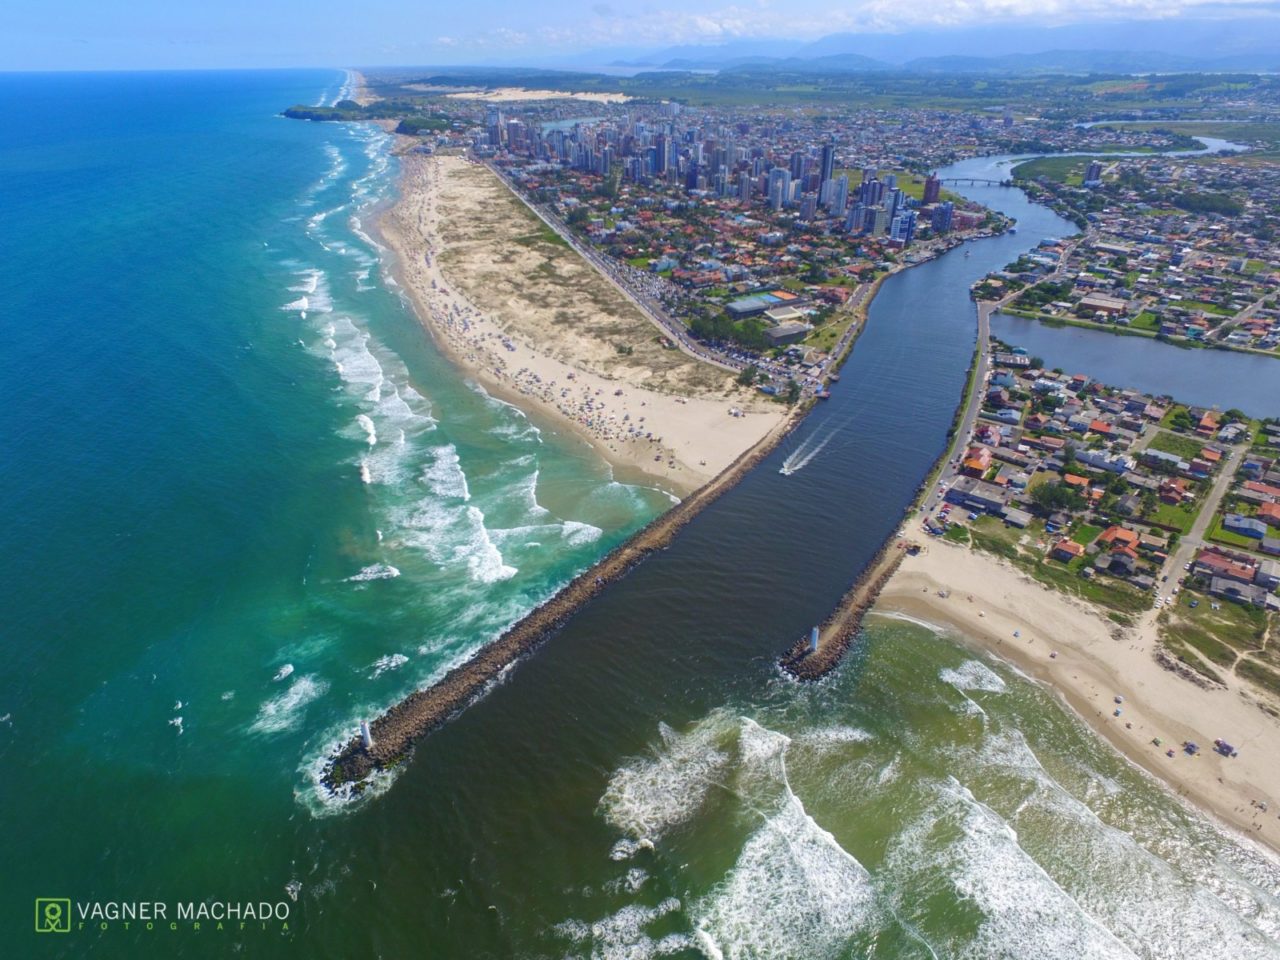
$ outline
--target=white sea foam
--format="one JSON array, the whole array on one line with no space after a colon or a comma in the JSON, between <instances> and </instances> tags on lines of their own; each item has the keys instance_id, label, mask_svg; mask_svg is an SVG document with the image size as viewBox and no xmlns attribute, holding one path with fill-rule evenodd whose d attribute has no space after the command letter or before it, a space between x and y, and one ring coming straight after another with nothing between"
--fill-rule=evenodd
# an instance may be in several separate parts
<instances>
[{"instance_id":1,"label":"white sea foam","mask_svg":"<svg viewBox=\"0 0 1280 960\"><path fill-rule=\"evenodd\" d=\"M314 740L298 769L302 783L294 789L295 800L305 807L313 817L322 818L349 813L387 792L406 766L398 765L387 770L376 770L360 783L346 783L333 790L325 786L322 780L330 759L358 732L350 727L333 727ZM361 714L377 713L376 709L367 708Z\"/></svg>"},{"instance_id":2,"label":"white sea foam","mask_svg":"<svg viewBox=\"0 0 1280 960\"><path fill-rule=\"evenodd\" d=\"M956 668L945 668L939 672L939 679L961 691L980 691L998 693L1004 692L1006 685L1004 681L986 665L976 660L969 660Z\"/></svg>"},{"instance_id":3,"label":"white sea foam","mask_svg":"<svg viewBox=\"0 0 1280 960\"><path fill-rule=\"evenodd\" d=\"M512 578L519 570L505 563L501 554L490 538L484 524L484 515L477 507L468 506L466 511L474 523L475 537L466 550L466 561L468 570L472 579L482 583L493 583Z\"/></svg>"},{"instance_id":4,"label":"white sea foam","mask_svg":"<svg viewBox=\"0 0 1280 960\"><path fill-rule=\"evenodd\" d=\"M372 672L369 678L374 679L386 672L397 670L410 660L406 655L397 653L398 654L385 655L377 659L372 665Z\"/></svg>"},{"instance_id":5,"label":"white sea foam","mask_svg":"<svg viewBox=\"0 0 1280 960\"><path fill-rule=\"evenodd\" d=\"M645 929L654 922L681 909L680 901L672 896L653 906L634 904L626 906L609 916L590 923L578 920L565 921L553 927L553 932L580 947L589 948L589 956L594 960L644 960L686 952L693 946L691 938L682 934L669 934L660 938L653 938Z\"/></svg>"},{"instance_id":6,"label":"white sea foam","mask_svg":"<svg viewBox=\"0 0 1280 960\"><path fill-rule=\"evenodd\" d=\"M460 499L465 502L470 500L471 496L465 474L462 469L459 456L455 447L452 444L434 448L430 451L433 457L432 462L424 469L422 478L424 483L436 494L441 497Z\"/></svg>"},{"instance_id":7,"label":"white sea foam","mask_svg":"<svg viewBox=\"0 0 1280 960\"><path fill-rule=\"evenodd\" d=\"M1009 819L1030 824L1041 834L1048 828L1052 841L1037 858L1045 868L1063 877L1062 885L1079 904L1137 953L1170 958L1272 958L1280 956L1280 899L1252 883L1240 882L1219 867L1188 884L1186 874L1137 843L1133 836L1108 824L1050 775L1019 730L1002 730L987 738L973 759L984 767L1021 778L1032 787Z\"/></svg>"},{"instance_id":8,"label":"white sea foam","mask_svg":"<svg viewBox=\"0 0 1280 960\"><path fill-rule=\"evenodd\" d=\"M273 677L273 681L280 681L291 675L294 671L294 665L291 663L286 663L279 668L277 672Z\"/></svg>"},{"instance_id":9,"label":"white sea foam","mask_svg":"<svg viewBox=\"0 0 1280 960\"><path fill-rule=\"evenodd\" d=\"M780 787L789 791L786 772L786 754L792 739L783 733L766 728L750 718L743 717L740 721L737 775L739 788L757 802L771 798L777 800Z\"/></svg>"},{"instance_id":10,"label":"white sea foam","mask_svg":"<svg viewBox=\"0 0 1280 960\"><path fill-rule=\"evenodd\" d=\"M375 446L377 442L377 432L373 422L366 414L358 414L356 417L356 422L364 434L365 442L371 447Z\"/></svg>"},{"instance_id":11,"label":"white sea foam","mask_svg":"<svg viewBox=\"0 0 1280 960\"><path fill-rule=\"evenodd\" d=\"M610 859L616 861L626 860L632 858L642 850L654 850L654 843L647 839L634 840L629 838L621 838L614 843L610 851Z\"/></svg>"},{"instance_id":12,"label":"white sea foam","mask_svg":"<svg viewBox=\"0 0 1280 960\"><path fill-rule=\"evenodd\" d=\"M411 466L409 462L413 454L405 430L396 428L391 441L381 443L376 449L360 458L361 478L365 484L398 485L409 479L411 475Z\"/></svg>"},{"instance_id":13,"label":"white sea foam","mask_svg":"<svg viewBox=\"0 0 1280 960\"><path fill-rule=\"evenodd\" d=\"M328 688L328 683L312 674L296 679L285 692L263 703L254 722L249 728L252 733L278 733L294 728L299 724L306 706L324 694Z\"/></svg>"},{"instance_id":14,"label":"white sea foam","mask_svg":"<svg viewBox=\"0 0 1280 960\"><path fill-rule=\"evenodd\" d=\"M433 562L442 566L464 566L473 580L484 583L492 583L511 578L518 572L516 568L505 563L501 553L492 541L484 524L485 514L477 508L469 505L459 509L457 504L449 504L433 496L421 499L410 507L398 507L391 511L391 518L399 529L399 543L420 551Z\"/></svg>"},{"instance_id":15,"label":"white sea foam","mask_svg":"<svg viewBox=\"0 0 1280 960\"><path fill-rule=\"evenodd\" d=\"M362 568L358 573L346 578L344 582L352 582L359 583L377 580L395 579L401 575L401 571L392 565L379 562Z\"/></svg>"},{"instance_id":16,"label":"white sea foam","mask_svg":"<svg viewBox=\"0 0 1280 960\"><path fill-rule=\"evenodd\" d=\"M380 400L382 387L385 381L384 368L369 348L370 336L365 332L356 328L350 319L344 317L336 320L332 326L334 333L330 338L336 341L331 351L331 359L340 375L356 395L375 404Z\"/></svg>"},{"instance_id":17,"label":"white sea foam","mask_svg":"<svg viewBox=\"0 0 1280 960\"><path fill-rule=\"evenodd\" d=\"M631 867L624 875L604 884L604 889L612 893L639 893L644 884L649 881L649 871L641 867Z\"/></svg>"},{"instance_id":18,"label":"white sea foam","mask_svg":"<svg viewBox=\"0 0 1280 960\"><path fill-rule=\"evenodd\" d=\"M601 810L608 821L635 839L654 839L695 815L713 784L723 779L731 764L731 758L721 744L737 725L736 720L726 714L715 713L683 734L677 734L664 724L660 725L662 741L653 757L640 758L619 768L612 776L600 802Z\"/></svg>"},{"instance_id":19,"label":"white sea foam","mask_svg":"<svg viewBox=\"0 0 1280 960\"><path fill-rule=\"evenodd\" d=\"M303 271L301 275L303 278L299 283L289 287L290 292L299 292L308 295L316 294L319 281L324 275L322 270L311 268Z\"/></svg>"},{"instance_id":20,"label":"white sea foam","mask_svg":"<svg viewBox=\"0 0 1280 960\"><path fill-rule=\"evenodd\" d=\"M539 504L537 500L537 487L540 474L540 470L535 467L531 472L522 476L509 487L509 496L521 506L525 515L532 519L540 519L550 515L550 511ZM505 465L512 468L522 465L523 462L536 463L536 458L531 456L516 459L521 462L510 461Z\"/></svg>"},{"instance_id":21,"label":"white sea foam","mask_svg":"<svg viewBox=\"0 0 1280 960\"><path fill-rule=\"evenodd\" d=\"M834 725L809 729L798 735L796 739L798 743L831 746L866 742L872 739L872 734L860 728L849 726Z\"/></svg>"},{"instance_id":22,"label":"white sea foam","mask_svg":"<svg viewBox=\"0 0 1280 960\"><path fill-rule=\"evenodd\" d=\"M1013 828L956 781L939 784L929 811L907 826L892 842L885 867L898 889L913 889L920 900L939 888L951 887L952 895L973 904L983 917L973 937L964 943L963 953L975 957L1016 957L1027 960L1055 960L1062 957L1116 960L1137 956L1077 902L1021 848Z\"/></svg>"},{"instance_id":23,"label":"white sea foam","mask_svg":"<svg viewBox=\"0 0 1280 960\"><path fill-rule=\"evenodd\" d=\"M698 945L710 956L727 958L790 957L820 958L842 956L844 946L859 930L872 930L882 922L869 872L809 816L799 798L789 793L784 803L747 842L725 880L691 907Z\"/></svg>"},{"instance_id":24,"label":"white sea foam","mask_svg":"<svg viewBox=\"0 0 1280 960\"><path fill-rule=\"evenodd\" d=\"M343 435L360 438L371 450L354 461L365 484L398 485L411 479L416 468L413 462L420 452L412 441L437 427L427 400L407 383L408 372L397 356L384 350L349 316L341 315L328 320L321 329L323 353L333 364L358 408L352 424L343 428Z\"/></svg>"},{"instance_id":25,"label":"white sea foam","mask_svg":"<svg viewBox=\"0 0 1280 960\"><path fill-rule=\"evenodd\" d=\"M565 541L571 546L581 546L598 541L603 533L603 529L587 523L570 520L565 520L561 526Z\"/></svg>"}]
</instances>

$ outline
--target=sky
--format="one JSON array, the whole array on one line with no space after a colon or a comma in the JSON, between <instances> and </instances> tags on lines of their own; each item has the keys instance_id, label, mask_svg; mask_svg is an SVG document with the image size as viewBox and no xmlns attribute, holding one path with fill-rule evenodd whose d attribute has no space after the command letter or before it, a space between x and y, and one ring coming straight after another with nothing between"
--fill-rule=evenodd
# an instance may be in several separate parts
<instances>
[{"instance_id":1,"label":"sky","mask_svg":"<svg viewBox=\"0 0 1280 960\"><path fill-rule=\"evenodd\" d=\"M547 62L548 58L600 49L660 47L679 44L717 44L740 39L810 40L836 32L876 34L918 30L943 31L996 23L1057 25L1142 20L1273 18L1280 39L1280 0L837 0L522 0L465 0L461 2L390 0L3 0L0 4L0 70L143 69Z\"/></svg>"}]
</instances>

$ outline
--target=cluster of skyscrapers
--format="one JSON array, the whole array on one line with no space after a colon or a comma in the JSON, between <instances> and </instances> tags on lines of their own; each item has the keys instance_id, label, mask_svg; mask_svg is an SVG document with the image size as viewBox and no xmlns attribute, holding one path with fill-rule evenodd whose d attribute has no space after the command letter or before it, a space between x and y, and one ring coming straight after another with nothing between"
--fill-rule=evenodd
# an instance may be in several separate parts
<instances>
[{"instance_id":1,"label":"cluster of skyscrapers","mask_svg":"<svg viewBox=\"0 0 1280 960\"><path fill-rule=\"evenodd\" d=\"M916 200L900 188L894 175L879 176L876 168L863 169L856 190L847 171L838 169L835 142L792 151L784 160L766 146L747 137L748 126L724 123L712 132L693 126L681 129L675 122L678 105L670 104L659 117L594 123L566 121L533 125L505 116L497 107L489 110L480 147L492 152L503 151L605 177L617 177L639 184L665 184L682 187L687 192L763 203L776 213L793 210L803 223L827 222L823 228L887 238L906 244L912 243L921 206L929 207L927 223L936 234L951 230L952 205L940 202L941 183L932 175L926 180L922 199Z\"/></svg>"}]
</instances>

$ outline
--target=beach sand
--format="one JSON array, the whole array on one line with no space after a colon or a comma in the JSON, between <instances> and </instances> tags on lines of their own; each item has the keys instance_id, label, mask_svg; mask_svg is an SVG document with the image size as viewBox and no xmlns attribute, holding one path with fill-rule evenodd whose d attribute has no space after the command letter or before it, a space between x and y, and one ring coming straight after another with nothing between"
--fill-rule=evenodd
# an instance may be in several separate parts
<instances>
[{"instance_id":1,"label":"beach sand","mask_svg":"<svg viewBox=\"0 0 1280 960\"><path fill-rule=\"evenodd\" d=\"M457 156L403 153L400 197L379 220L379 231L396 256L394 271L435 340L486 388L588 440L624 474L641 475L680 497L700 487L785 423L788 409L736 384L731 373L659 344L660 330L594 268L558 239L488 169Z\"/></svg>"},{"instance_id":2,"label":"beach sand","mask_svg":"<svg viewBox=\"0 0 1280 960\"><path fill-rule=\"evenodd\" d=\"M523 87L502 87L480 91L463 91L444 94L447 98L473 100L494 103L515 103L533 101L558 100L574 100L610 104L626 103L633 98L621 93L599 92L578 92L521 88ZM409 89L422 89L423 85L409 85Z\"/></svg>"},{"instance_id":3,"label":"beach sand","mask_svg":"<svg viewBox=\"0 0 1280 960\"><path fill-rule=\"evenodd\" d=\"M1000 559L935 539L918 556L908 556L879 597L873 615L902 617L949 629L963 641L997 655L1057 692L1081 717L1126 756L1164 781L1179 795L1275 851L1280 849L1280 722L1262 710L1250 689L1234 678L1227 689L1203 689L1160 666L1154 658L1155 634L1149 617L1137 628L1122 628L1085 603L1045 587ZM1213 740L1221 736L1240 751L1237 758L1223 758L1212 751ZM1187 739L1200 744L1201 754L1191 757L1180 749ZM1116 696L1122 696L1121 717L1114 716ZM1164 753L1171 746L1176 752L1172 759Z\"/></svg>"}]
</instances>

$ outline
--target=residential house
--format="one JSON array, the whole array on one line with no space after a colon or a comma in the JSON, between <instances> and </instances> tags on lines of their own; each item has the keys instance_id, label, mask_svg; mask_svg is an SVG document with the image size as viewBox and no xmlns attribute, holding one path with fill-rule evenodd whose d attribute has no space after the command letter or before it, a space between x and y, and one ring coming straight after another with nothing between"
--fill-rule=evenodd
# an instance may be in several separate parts
<instances>
[{"instance_id":1,"label":"residential house","mask_svg":"<svg viewBox=\"0 0 1280 960\"><path fill-rule=\"evenodd\" d=\"M1260 540L1266 535L1267 529L1266 524L1259 520L1251 517L1247 517L1234 513L1226 513L1221 524L1224 530L1254 539Z\"/></svg>"},{"instance_id":2,"label":"residential house","mask_svg":"<svg viewBox=\"0 0 1280 960\"><path fill-rule=\"evenodd\" d=\"M1280 587L1280 561L1265 559L1258 562L1254 580L1255 585L1260 586L1269 591L1273 591Z\"/></svg>"},{"instance_id":3,"label":"residential house","mask_svg":"<svg viewBox=\"0 0 1280 960\"><path fill-rule=\"evenodd\" d=\"M1222 578L1245 584L1252 584L1255 573L1255 565L1247 559L1212 547L1200 551L1193 564L1193 573L1201 576Z\"/></svg>"},{"instance_id":4,"label":"residential house","mask_svg":"<svg viewBox=\"0 0 1280 960\"><path fill-rule=\"evenodd\" d=\"M1063 538L1054 545L1050 553L1051 558L1064 562L1069 562L1084 555L1085 547L1078 543L1067 538Z\"/></svg>"},{"instance_id":5,"label":"residential house","mask_svg":"<svg viewBox=\"0 0 1280 960\"><path fill-rule=\"evenodd\" d=\"M1280 527L1280 503L1271 502L1267 502L1259 505L1256 516L1261 521L1271 527Z\"/></svg>"},{"instance_id":6,"label":"residential house","mask_svg":"<svg viewBox=\"0 0 1280 960\"><path fill-rule=\"evenodd\" d=\"M1234 581L1219 577L1214 577L1210 579L1209 594L1240 603L1247 603L1254 606L1275 609L1280 607L1280 601L1272 594L1262 587L1249 584L1241 584Z\"/></svg>"},{"instance_id":7,"label":"residential house","mask_svg":"<svg viewBox=\"0 0 1280 960\"><path fill-rule=\"evenodd\" d=\"M1009 498L1008 492L999 487L973 477L963 476L958 478L946 492L945 499L949 502L974 510L998 515L1004 510Z\"/></svg>"}]
</instances>

